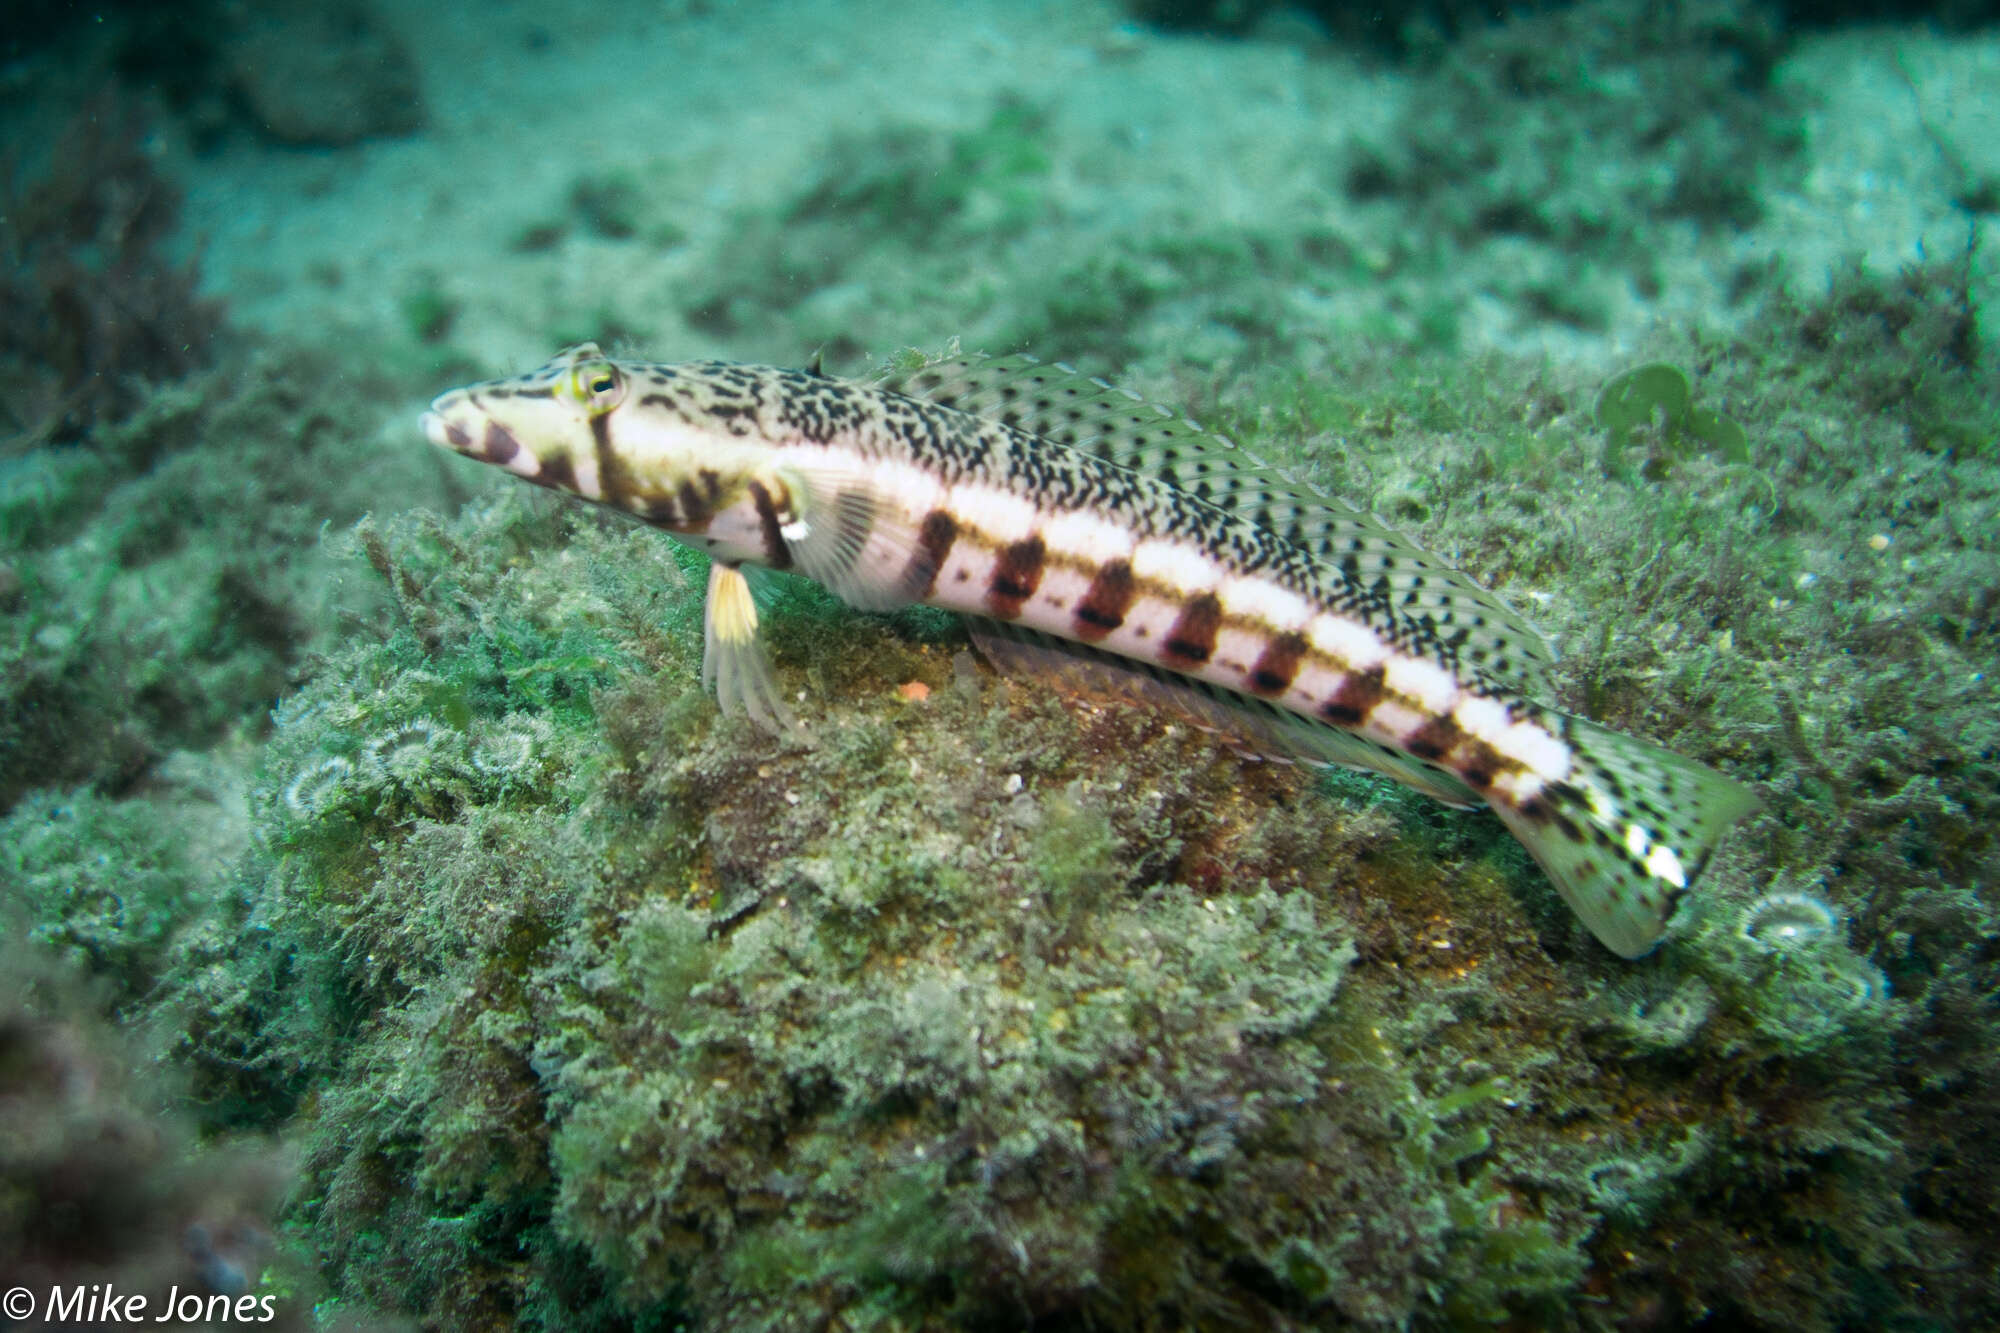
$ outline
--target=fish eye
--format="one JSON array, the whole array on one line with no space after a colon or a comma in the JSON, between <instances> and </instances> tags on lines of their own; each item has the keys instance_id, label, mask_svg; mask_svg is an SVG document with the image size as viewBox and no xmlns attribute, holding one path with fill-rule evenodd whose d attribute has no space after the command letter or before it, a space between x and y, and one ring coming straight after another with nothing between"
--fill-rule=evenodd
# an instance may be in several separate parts
<instances>
[{"instance_id":1,"label":"fish eye","mask_svg":"<svg viewBox=\"0 0 2000 1333\"><path fill-rule=\"evenodd\" d=\"M623 379L612 364L603 360L593 360L580 363L574 368L570 382L570 392L593 415L600 415L615 408L622 399L624 391Z\"/></svg>"}]
</instances>

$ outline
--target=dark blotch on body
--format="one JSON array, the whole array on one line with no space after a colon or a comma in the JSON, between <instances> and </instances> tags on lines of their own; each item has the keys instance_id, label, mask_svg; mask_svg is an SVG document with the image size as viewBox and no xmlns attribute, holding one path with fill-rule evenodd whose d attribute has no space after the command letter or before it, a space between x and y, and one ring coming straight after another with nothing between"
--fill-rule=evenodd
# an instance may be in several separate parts
<instances>
[{"instance_id":1,"label":"dark blotch on body","mask_svg":"<svg viewBox=\"0 0 2000 1333\"><path fill-rule=\"evenodd\" d=\"M1097 641L1122 625L1136 597L1136 586L1131 565L1128 560L1118 559L1107 563L1099 569L1074 613L1078 636L1087 641Z\"/></svg>"},{"instance_id":2,"label":"dark blotch on body","mask_svg":"<svg viewBox=\"0 0 2000 1333\"><path fill-rule=\"evenodd\" d=\"M1046 547L1041 535L1035 534L1002 548L991 577L986 598L987 606L997 618L1008 619L1018 617L1024 605L1038 587L1045 569Z\"/></svg>"},{"instance_id":3,"label":"dark blotch on body","mask_svg":"<svg viewBox=\"0 0 2000 1333\"><path fill-rule=\"evenodd\" d=\"M575 493L578 489L573 463L567 454L557 454L540 460L540 471L536 477L530 479L542 485L562 489Z\"/></svg>"},{"instance_id":4,"label":"dark blotch on body","mask_svg":"<svg viewBox=\"0 0 2000 1333\"><path fill-rule=\"evenodd\" d=\"M496 421L488 420L482 445L482 456L485 461L504 466L517 456L521 447L516 437ZM447 435L454 443L464 447L471 445L470 437L456 425L447 425Z\"/></svg>"},{"instance_id":5,"label":"dark blotch on body","mask_svg":"<svg viewBox=\"0 0 2000 1333\"><path fill-rule=\"evenodd\" d=\"M940 509L927 514L919 530L919 549L913 560L908 580L919 598L928 597L934 590L938 574L944 566L958 535L958 524L950 512Z\"/></svg>"},{"instance_id":6,"label":"dark blotch on body","mask_svg":"<svg viewBox=\"0 0 2000 1333\"><path fill-rule=\"evenodd\" d=\"M1298 673L1307 650L1306 640L1298 632L1288 632L1276 636L1269 642L1248 674L1248 683L1253 692L1268 696L1276 696L1288 689Z\"/></svg>"},{"instance_id":7,"label":"dark blotch on body","mask_svg":"<svg viewBox=\"0 0 2000 1333\"><path fill-rule=\"evenodd\" d=\"M1187 603L1163 642L1162 657L1167 665L1183 670L1203 666L1213 655L1223 616L1223 605L1213 593L1201 593Z\"/></svg>"},{"instance_id":8,"label":"dark blotch on body","mask_svg":"<svg viewBox=\"0 0 2000 1333\"><path fill-rule=\"evenodd\" d=\"M1354 727L1361 725L1383 697L1385 692L1385 667L1378 665L1367 670L1346 676L1332 697L1320 706L1321 716L1336 725Z\"/></svg>"},{"instance_id":9,"label":"dark blotch on body","mask_svg":"<svg viewBox=\"0 0 2000 1333\"><path fill-rule=\"evenodd\" d=\"M676 494L689 526L696 526L708 517L706 504L692 481L683 479L678 485Z\"/></svg>"},{"instance_id":10,"label":"dark blotch on body","mask_svg":"<svg viewBox=\"0 0 2000 1333\"><path fill-rule=\"evenodd\" d=\"M1432 719L1406 740L1404 748L1412 755L1425 760L1439 760L1451 753L1464 735L1453 717L1444 716Z\"/></svg>"},{"instance_id":11,"label":"dark blotch on body","mask_svg":"<svg viewBox=\"0 0 2000 1333\"><path fill-rule=\"evenodd\" d=\"M752 502L759 519L761 534L765 550L765 563L771 568L781 570L788 569L792 563L788 548L783 539L780 522L774 500L768 489L759 481L753 480L748 484Z\"/></svg>"}]
</instances>

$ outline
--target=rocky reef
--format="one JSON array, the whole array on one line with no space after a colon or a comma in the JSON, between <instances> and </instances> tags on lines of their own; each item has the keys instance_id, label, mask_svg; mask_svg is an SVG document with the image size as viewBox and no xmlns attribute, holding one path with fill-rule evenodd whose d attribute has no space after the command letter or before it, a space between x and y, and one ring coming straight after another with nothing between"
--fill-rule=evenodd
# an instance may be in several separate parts
<instances>
[{"instance_id":1,"label":"rocky reef","mask_svg":"<svg viewBox=\"0 0 2000 1333\"><path fill-rule=\"evenodd\" d=\"M1829 551L1872 497L1790 449L1741 462L1667 449L1664 482L1631 475L1576 499L1562 478L1608 457L1587 405L1538 390L1551 417L1529 428L1521 399L1469 374L1430 383L1410 420L1452 411L1487 444L1446 454L1434 426L1393 427L1380 455L1407 469L1406 521L1447 508L1507 544L1489 566L1577 590L1555 621L1594 624L1629 597L1627 630L1564 666L1595 712L1758 778L1772 809L1731 842L1669 946L1640 964L1611 964L1496 825L1373 781L1247 761L1164 715L1079 701L981 667L943 616L858 617L799 582L771 610L781 678L813 725L807 745L720 720L698 689L698 561L649 532L538 495L505 493L449 522L424 515L364 522L344 548L381 585L375 618L279 708L252 808L257 844L237 870L255 922L213 969L256 984L195 996L183 1046L213 1107L294 1109L304 1145L299 1215L350 1298L468 1328L501 1316L543 1322L721 1317L738 1326L1287 1322L1310 1326L1683 1325L1716 1310L1750 1327L1826 1328L1923 1317L1945 1281L1968 1303L1991 1302L1974 1127L1988 1123L1993 921L1982 899L1991 754L1961 696L1955 672L1866 669L1802 702L1768 656L1794 640L1911 650L1850 617L1908 574L1867 543ZM1954 344L1948 269L1773 311L1762 342L1705 352L1703 388L1722 393L1806 337L1907 357L1888 325ZM1936 583L1922 654L1979 653L1969 584ZM1986 561L1942 527L1897 527L1901 560ZM1296 397L1258 445L1313 433L1353 402ZM1789 389L1786 419L1811 421L1870 375ZM1909 448L1908 397L1882 402L1861 438ZM1698 574L1650 584L1644 555L1665 542ZM1943 416L1981 410L1940 371Z\"/></svg>"},{"instance_id":2,"label":"rocky reef","mask_svg":"<svg viewBox=\"0 0 2000 1333\"><path fill-rule=\"evenodd\" d=\"M1790 42L1762 10L1698 5L1628 30L1639 8L1599 2L1471 25L1455 60L1444 6L1391 115L1338 134L1380 72L1118 30L1064 36L1051 63L1157 95L1144 115L1082 105L1029 69L940 119L904 110L742 154L725 138L587 133L439 172L414 80L428 52L375 10L315 4L298 30L341 38L254 89L240 71L289 28L252 5L175 57L157 13L110 7L101 61L152 93L108 102L8 166L0 366L0 1127L0 1240L39 1283L125 1281L265 1299L291 1327L1807 1330L2000 1327L2000 920L1995 920L2000 414L1991 341L1991 153L1924 123L1961 245L1807 281L1769 261L1821 208ZM1733 773L1766 802L1726 843L1660 951L1628 964L1593 943L1499 823L1372 779L1247 759L1175 717L995 674L946 615L853 613L807 582L780 581L766 620L806 741L724 721L699 687L701 561L660 535L446 461L413 428L429 394L573 339L860 369L912 336L1075 359L1378 511L1511 599L1560 644L1559 703ZM226 323L175 223L194 154L234 152L300 190L232 232L230 300L310 339ZM530 8L494 19L505 94L526 97L601 24L555 25ZM1219 139L1164 142L1203 77L1259 109ZM393 214L452 249L362 254L343 227ZM31 46L0 99L69 74ZM672 44L702 37L691 5L647 9ZM822 31L803 60L832 86L851 58ZM1180 6L1189 19L1235 27L1263 6ZM1224 150L1250 165L1212 201L1206 172Z\"/></svg>"}]
</instances>

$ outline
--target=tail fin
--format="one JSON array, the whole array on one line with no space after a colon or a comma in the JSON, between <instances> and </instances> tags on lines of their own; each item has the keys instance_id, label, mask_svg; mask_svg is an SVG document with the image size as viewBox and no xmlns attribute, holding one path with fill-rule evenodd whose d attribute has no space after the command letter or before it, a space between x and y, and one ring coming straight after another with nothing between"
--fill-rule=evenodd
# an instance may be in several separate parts
<instances>
[{"instance_id":1,"label":"tail fin","mask_svg":"<svg viewBox=\"0 0 2000 1333\"><path fill-rule=\"evenodd\" d=\"M1521 807L1495 801L1495 811L1551 878L1563 898L1598 939L1623 957L1637 958L1655 947L1676 907L1729 827L1758 806L1758 798L1746 787L1717 772L1648 743L1572 717L1564 729L1575 759L1571 776Z\"/></svg>"}]
</instances>

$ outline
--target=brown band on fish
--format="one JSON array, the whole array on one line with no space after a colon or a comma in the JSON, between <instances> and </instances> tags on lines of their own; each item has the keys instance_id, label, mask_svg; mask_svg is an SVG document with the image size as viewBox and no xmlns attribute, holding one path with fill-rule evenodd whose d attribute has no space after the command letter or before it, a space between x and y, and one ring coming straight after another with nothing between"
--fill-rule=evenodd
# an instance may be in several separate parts
<instances>
[{"instance_id":1,"label":"brown band on fish","mask_svg":"<svg viewBox=\"0 0 2000 1333\"><path fill-rule=\"evenodd\" d=\"M650 523L669 528L678 526L679 513L672 497L657 494L643 495L634 493L628 497L628 505L634 513Z\"/></svg>"},{"instance_id":2,"label":"brown band on fish","mask_svg":"<svg viewBox=\"0 0 2000 1333\"><path fill-rule=\"evenodd\" d=\"M1272 637L1247 675L1247 684L1252 692L1268 697L1280 695L1290 687L1302 665L1308 646L1304 636L1296 632L1288 632Z\"/></svg>"},{"instance_id":3,"label":"brown band on fish","mask_svg":"<svg viewBox=\"0 0 2000 1333\"><path fill-rule=\"evenodd\" d=\"M1385 696L1385 667L1379 664L1364 671L1352 673L1344 677L1333 695L1320 705L1319 712L1322 718L1339 726L1359 727Z\"/></svg>"},{"instance_id":4,"label":"brown band on fish","mask_svg":"<svg viewBox=\"0 0 2000 1333\"><path fill-rule=\"evenodd\" d=\"M692 481L684 479L678 484L676 495L683 513L685 524L690 527L698 527L704 524L710 515L703 498Z\"/></svg>"},{"instance_id":5,"label":"brown band on fish","mask_svg":"<svg viewBox=\"0 0 2000 1333\"><path fill-rule=\"evenodd\" d=\"M1214 652L1223 617L1222 603L1214 593L1203 592L1189 600L1162 643L1161 656L1165 665L1182 670L1197 668L1207 663Z\"/></svg>"},{"instance_id":6,"label":"brown band on fish","mask_svg":"<svg viewBox=\"0 0 2000 1333\"><path fill-rule=\"evenodd\" d=\"M597 472L600 500L612 504L619 504L627 490L626 477L611 443L609 413L600 413L591 417L589 422Z\"/></svg>"},{"instance_id":7,"label":"brown band on fish","mask_svg":"<svg viewBox=\"0 0 2000 1333\"><path fill-rule=\"evenodd\" d=\"M485 461L504 466L520 453L521 446L517 438L498 422L489 418L481 445L480 457ZM471 443L469 435L457 426L447 424L447 437L459 448L469 447Z\"/></svg>"},{"instance_id":8,"label":"brown band on fish","mask_svg":"<svg viewBox=\"0 0 2000 1333\"><path fill-rule=\"evenodd\" d=\"M1086 642L1096 642L1122 626L1136 598L1136 583L1130 561L1116 558L1101 566L1073 614L1078 637Z\"/></svg>"},{"instance_id":9,"label":"brown band on fish","mask_svg":"<svg viewBox=\"0 0 2000 1333\"><path fill-rule=\"evenodd\" d=\"M1010 620L1019 616L1025 604L1039 586L1046 566L1046 545L1038 533L1002 548L989 579L986 601L987 608L998 618Z\"/></svg>"},{"instance_id":10,"label":"brown band on fish","mask_svg":"<svg viewBox=\"0 0 2000 1333\"><path fill-rule=\"evenodd\" d=\"M1428 761L1441 761L1454 750L1465 737L1454 716L1445 714L1431 718L1403 741L1403 748L1416 757Z\"/></svg>"},{"instance_id":11,"label":"brown band on fish","mask_svg":"<svg viewBox=\"0 0 2000 1333\"><path fill-rule=\"evenodd\" d=\"M783 570L791 566L791 557L781 531L781 523L775 501L769 490L761 481L753 479L747 484L759 521L764 550L765 563L774 569Z\"/></svg>"},{"instance_id":12,"label":"brown band on fish","mask_svg":"<svg viewBox=\"0 0 2000 1333\"><path fill-rule=\"evenodd\" d=\"M923 599L934 592L938 575L943 568L957 539L959 527L954 516L946 509L934 509L925 516L918 533L918 548L906 573L906 586L913 590L913 595Z\"/></svg>"},{"instance_id":13,"label":"brown band on fish","mask_svg":"<svg viewBox=\"0 0 2000 1333\"><path fill-rule=\"evenodd\" d=\"M1475 738L1467 738L1455 766L1456 772L1475 791L1484 792L1493 784L1502 768L1519 766L1509 764L1488 744Z\"/></svg>"},{"instance_id":14,"label":"brown band on fish","mask_svg":"<svg viewBox=\"0 0 2000 1333\"><path fill-rule=\"evenodd\" d=\"M540 459L540 469L538 474L527 479L540 485L575 492L579 490L573 463L567 453L555 452L549 457Z\"/></svg>"}]
</instances>

